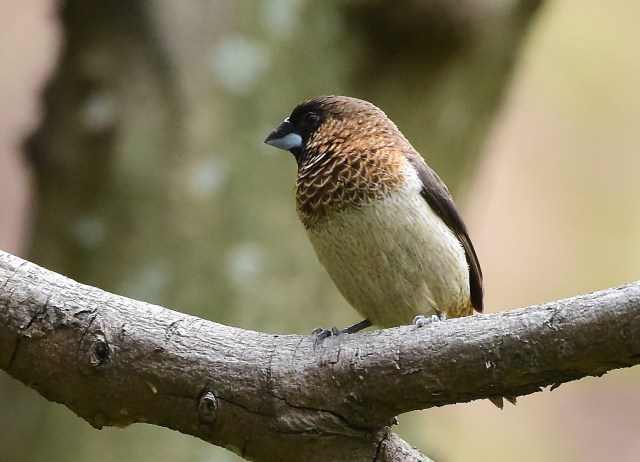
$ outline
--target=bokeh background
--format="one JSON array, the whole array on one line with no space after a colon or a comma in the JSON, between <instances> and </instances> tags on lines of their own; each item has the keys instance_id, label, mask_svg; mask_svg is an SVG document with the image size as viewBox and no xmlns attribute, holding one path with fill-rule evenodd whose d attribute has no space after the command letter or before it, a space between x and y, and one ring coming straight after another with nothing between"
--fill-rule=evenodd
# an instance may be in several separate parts
<instances>
[{"instance_id":1,"label":"bokeh background","mask_svg":"<svg viewBox=\"0 0 640 462\"><path fill-rule=\"evenodd\" d=\"M244 328L282 333L307 333L319 325L343 325L358 320L318 266L293 207L294 161L286 154L260 144L298 101L317 94L340 93L367 98L383 108L451 187L469 227L485 273L487 311L499 311L602 289L640 278L640 260L640 4L636 1L481 1L314 2L301 0L201 1L99 1L3 0L0 4L0 247L81 281L111 291ZM437 461L636 461L640 456L640 369L634 368L582 380L520 399L518 404L499 412L486 400L400 416L399 433ZM65 408L50 402L4 374L0 374L0 461L16 462L93 460L239 461L229 452L166 429L143 425L96 431Z\"/></svg>"}]
</instances>

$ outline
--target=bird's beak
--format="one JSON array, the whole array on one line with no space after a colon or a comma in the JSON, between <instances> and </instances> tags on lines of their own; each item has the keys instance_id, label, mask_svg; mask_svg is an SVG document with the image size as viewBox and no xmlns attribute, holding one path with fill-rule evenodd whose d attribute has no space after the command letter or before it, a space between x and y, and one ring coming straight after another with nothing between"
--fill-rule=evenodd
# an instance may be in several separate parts
<instances>
[{"instance_id":1,"label":"bird's beak","mask_svg":"<svg viewBox=\"0 0 640 462\"><path fill-rule=\"evenodd\" d=\"M298 134L294 132L294 128L288 118L283 121L283 123L270 133L264 142L269 145L288 151L300 149L302 146L302 137Z\"/></svg>"}]
</instances>

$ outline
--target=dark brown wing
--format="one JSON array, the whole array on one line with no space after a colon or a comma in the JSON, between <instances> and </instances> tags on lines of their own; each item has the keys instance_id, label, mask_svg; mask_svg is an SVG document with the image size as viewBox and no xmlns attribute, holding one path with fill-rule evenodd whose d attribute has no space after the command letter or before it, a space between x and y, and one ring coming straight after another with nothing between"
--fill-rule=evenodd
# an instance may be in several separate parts
<instances>
[{"instance_id":1,"label":"dark brown wing","mask_svg":"<svg viewBox=\"0 0 640 462\"><path fill-rule=\"evenodd\" d=\"M483 312L483 288L482 273L479 261L465 225L446 186L433 170L429 167L421 156L416 153L405 153L406 157L416 170L423 185L421 194L434 211L451 230L461 243L465 251L466 259L469 267L471 303L477 312Z\"/></svg>"}]
</instances>

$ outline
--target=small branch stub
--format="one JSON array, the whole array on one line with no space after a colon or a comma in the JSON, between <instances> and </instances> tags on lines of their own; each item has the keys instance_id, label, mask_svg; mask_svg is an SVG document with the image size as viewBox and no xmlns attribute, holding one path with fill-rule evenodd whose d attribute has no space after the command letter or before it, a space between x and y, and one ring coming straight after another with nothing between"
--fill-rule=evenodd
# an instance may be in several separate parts
<instances>
[{"instance_id":1,"label":"small branch stub","mask_svg":"<svg viewBox=\"0 0 640 462\"><path fill-rule=\"evenodd\" d=\"M213 423L217 419L218 409L218 403L216 397L212 391L206 391L201 397L199 401L198 407L198 411L201 422L206 423Z\"/></svg>"},{"instance_id":2,"label":"small branch stub","mask_svg":"<svg viewBox=\"0 0 640 462\"><path fill-rule=\"evenodd\" d=\"M85 375L89 375L96 372L99 369L105 367L110 360L112 352L105 333L98 321L94 321L89 328L83 337L80 343L78 365L80 372Z\"/></svg>"}]
</instances>

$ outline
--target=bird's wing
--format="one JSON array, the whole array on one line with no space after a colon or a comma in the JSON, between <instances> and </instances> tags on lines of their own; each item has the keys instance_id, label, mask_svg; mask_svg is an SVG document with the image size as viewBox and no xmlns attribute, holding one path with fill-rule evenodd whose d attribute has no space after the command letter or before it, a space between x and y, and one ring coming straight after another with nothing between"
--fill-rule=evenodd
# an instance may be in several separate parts
<instances>
[{"instance_id":1,"label":"bird's wing","mask_svg":"<svg viewBox=\"0 0 640 462\"><path fill-rule=\"evenodd\" d=\"M405 153L406 157L416 170L422 183L421 194L433 210L451 230L461 243L465 251L467 263L469 267L471 303L477 312L483 312L483 288L482 273L478 258L465 225L460 216L451 195L446 186L433 170L429 167L421 156L415 152Z\"/></svg>"}]
</instances>

